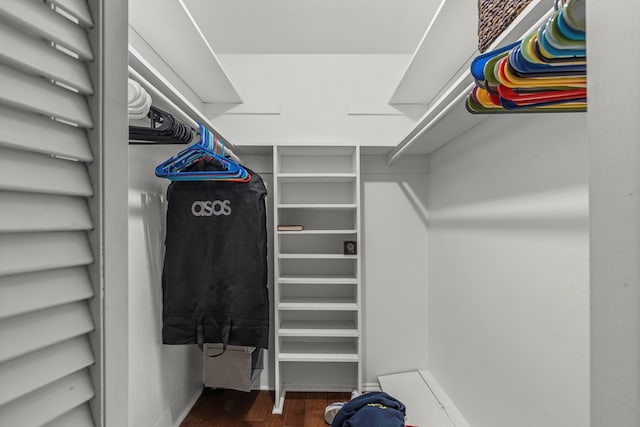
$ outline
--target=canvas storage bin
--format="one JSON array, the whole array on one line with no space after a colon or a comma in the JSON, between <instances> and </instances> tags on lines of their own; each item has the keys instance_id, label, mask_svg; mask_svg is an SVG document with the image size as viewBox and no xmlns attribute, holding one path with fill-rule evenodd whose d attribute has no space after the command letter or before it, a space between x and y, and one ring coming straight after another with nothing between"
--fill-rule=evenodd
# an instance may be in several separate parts
<instances>
[{"instance_id":1,"label":"canvas storage bin","mask_svg":"<svg viewBox=\"0 0 640 427\"><path fill-rule=\"evenodd\" d=\"M218 356L222 351L222 344L205 344L203 353L204 355L204 383L205 387L230 389L249 392L252 388L253 383L261 371L263 366L262 350L254 347L233 346L229 345L224 353Z\"/></svg>"}]
</instances>

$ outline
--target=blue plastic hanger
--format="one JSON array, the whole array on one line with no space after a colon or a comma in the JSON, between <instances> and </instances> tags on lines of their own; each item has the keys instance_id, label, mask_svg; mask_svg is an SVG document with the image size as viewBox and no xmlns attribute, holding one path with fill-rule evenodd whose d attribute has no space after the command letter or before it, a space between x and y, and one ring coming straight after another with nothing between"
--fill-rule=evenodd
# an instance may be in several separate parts
<instances>
[{"instance_id":1,"label":"blue plastic hanger","mask_svg":"<svg viewBox=\"0 0 640 427\"><path fill-rule=\"evenodd\" d=\"M198 142L186 148L156 167L155 172L156 176L169 179L173 181L195 181L228 180L237 181L246 180L249 175L245 168L234 161L215 152L215 136L207 129L203 125L199 123L199 133L200 137ZM221 166L222 170L187 171L188 167L193 165L197 162L207 159L215 161Z\"/></svg>"}]
</instances>

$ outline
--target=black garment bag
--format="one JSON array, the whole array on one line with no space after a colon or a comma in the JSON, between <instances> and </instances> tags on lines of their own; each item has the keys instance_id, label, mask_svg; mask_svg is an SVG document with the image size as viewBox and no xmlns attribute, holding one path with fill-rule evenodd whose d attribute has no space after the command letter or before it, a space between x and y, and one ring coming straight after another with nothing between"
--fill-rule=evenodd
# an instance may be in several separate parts
<instances>
[{"instance_id":1,"label":"black garment bag","mask_svg":"<svg viewBox=\"0 0 640 427\"><path fill-rule=\"evenodd\" d=\"M162 280L163 292L163 344L190 344L217 343L268 348L269 320L269 303L267 285L267 236L265 198L268 193L260 176L249 170L250 182L240 182L216 180L208 181L175 181L170 184L167 193L168 206L166 228L166 250ZM213 160L205 158L195 163L188 170L214 170L220 166Z\"/></svg>"}]
</instances>

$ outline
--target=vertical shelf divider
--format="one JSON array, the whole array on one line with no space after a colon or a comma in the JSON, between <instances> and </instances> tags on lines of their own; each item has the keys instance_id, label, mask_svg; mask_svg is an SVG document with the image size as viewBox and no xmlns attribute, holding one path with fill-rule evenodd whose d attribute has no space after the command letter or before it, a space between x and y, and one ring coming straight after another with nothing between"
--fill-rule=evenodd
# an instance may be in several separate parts
<instances>
[{"instance_id":1,"label":"vertical shelf divider","mask_svg":"<svg viewBox=\"0 0 640 427\"><path fill-rule=\"evenodd\" d=\"M279 279L280 275L279 268L279 238L277 233L279 221L279 209L277 208L280 199L279 190L279 154L278 145L273 145L273 198L274 212L273 216L274 248L274 329L275 333L274 342L275 366L275 399L273 411L274 414L282 414L284 405L285 391L282 385L279 359L280 349L280 343L278 331L280 326L279 310L280 292L280 288Z\"/></svg>"},{"instance_id":2,"label":"vertical shelf divider","mask_svg":"<svg viewBox=\"0 0 640 427\"><path fill-rule=\"evenodd\" d=\"M361 157L359 145L355 147L354 160L354 168L356 175L355 186L354 190L355 194L356 208L355 212L357 251L356 274L356 293L357 315L357 322L359 333L357 341L357 349L360 360L363 354L362 313L362 248L363 250L361 227L361 221L362 217L360 208L361 204L361 180L360 161ZM357 390L362 393L363 375L363 364L359 362L357 376Z\"/></svg>"}]
</instances>

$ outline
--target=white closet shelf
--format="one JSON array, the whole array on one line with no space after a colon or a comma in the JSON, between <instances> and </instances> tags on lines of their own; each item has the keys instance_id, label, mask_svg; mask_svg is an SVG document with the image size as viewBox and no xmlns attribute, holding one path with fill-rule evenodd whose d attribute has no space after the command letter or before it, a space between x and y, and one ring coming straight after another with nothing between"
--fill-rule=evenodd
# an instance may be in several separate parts
<instances>
[{"instance_id":1,"label":"white closet shelf","mask_svg":"<svg viewBox=\"0 0 640 427\"><path fill-rule=\"evenodd\" d=\"M387 158L387 166L403 155L429 154L467 131L489 117L489 115L474 115L467 112L465 107L466 97L473 86L473 78L469 69L470 62L479 53L475 51L469 59L457 58L459 62L448 75L453 76L439 91L432 100L426 113L417 121L415 125L389 154ZM495 41L489 47L487 51L514 42L540 26L553 11L549 2L542 0L533 0ZM427 32L418 49L434 44L428 37L435 37L435 40L452 39L441 34L430 36ZM419 50L414 54L414 58L428 58L429 62L437 67L438 61L433 61L432 54L426 55ZM427 63L420 60L415 63L411 63L405 75L413 75L411 67L416 66L421 69ZM452 27L445 29L438 23L433 22L431 28L435 25L451 37ZM416 87L401 90L407 93L420 92L420 88ZM442 7L455 6L454 0L447 0ZM442 16L449 20L455 19L447 13ZM421 76L434 74L423 71L417 74ZM411 79L412 84L421 84L419 79ZM469 43L468 39L463 41L465 47ZM423 79L425 83L430 79Z\"/></svg>"},{"instance_id":2,"label":"white closet shelf","mask_svg":"<svg viewBox=\"0 0 640 427\"><path fill-rule=\"evenodd\" d=\"M290 297L288 298L282 298L277 307L280 310L322 310L345 311L355 311L358 309L358 305L353 298L308 297L307 298L297 297Z\"/></svg>"},{"instance_id":3,"label":"white closet shelf","mask_svg":"<svg viewBox=\"0 0 640 427\"><path fill-rule=\"evenodd\" d=\"M280 348L279 361L322 362L359 362L356 345L350 342L283 342Z\"/></svg>"},{"instance_id":4,"label":"white closet shelf","mask_svg":"<svg viewBox=\"0 0 640 427\"><path fill-rule=\"evenodd\" d=\"M349 321L325 321L303 320L284 320L281 325L278 331L279 336L285 337L358 337L359 333L353 322Z\"/></svg>"},{"instance_id":5,"label":"white closet shelf","mask_svg":"<svg viewBox=\"0 0 640 427\"><path fill-rule=\"evenodd\" d=\"M348 285L351 284L357 284L357 280L355 277L335 276L285 276L278 278L278 283L281 284L342 284Z\"/></svg>"},{"instance_id":6,"label":"white closet shelf","mask_svg":"<svg viewBox=\"0 0 640 427\"><path fill-rule=\"evenodd\" d=\"M214 103L228 103L235 104L243 102L241 98L234 87L221 62L205 38L200 27L205 18L194 15L184 1L167 1L159 2L152 0L136 0L129 3L128 11L129 25L162 60L194 91L203 102ZM170 23L171 32L161 26L165 23ZM150 20L150 11L153 11L153 18Z\"/></svg>"},{"instance_id":7,"label":"white closet shelf","mask_svg":"<svg viewBox=\"0 0 640 427\"><path fill-rule=\"evenodd\" d=\"M315 235L328 235L351 234L355 234L358 232L354 229L345 229L341 230L333 229L305 229L307 230L293 231L277 231L277 234L288 234L286 235L292 234Z\"/></svg>"},{"instance_id":8,"label":"white closet shelf","mask_svg":"<svg viewBox=\"0 0 640 427\"><path fill-rule=\"evenodd\" d=\"M313 209L336 210L349 210L356 209L357 205L355 204L313 204L304 203L300 204L278 204L278 209Z\"/></svg>"},{"instance_id":9,"label":"white closet shelf","mask_svg":"<svg viewBox=\"0 0 640 427\"><path fill-rule=\"evenodd\" d=\"M410 61L390 101L391 104L430 104L444 84L459 71L461 65L470 58L477 49L477 0L443 0L436 11ZM446 40L446 49L443 49L443 40Z\"/></svg>"},{"instance_id":10,"label":"white closet shelf","mask_svg":"<svg viewBox=\"0 0 640 427\"><path fill-rule=\"evenodd\" d=\"M348 156L353 154L355 150L353 145L334 145L310 146L291 145L293 146L284 145L280 145L279 148L280 153L284 156L332 156L330 157Z\"/></svg>"},{"instance_id":11,"label":"white closet shelf","mask_svg":"<svg viewBox=\"0 0 640 427\"><path fill-rule=\"evenodd\" d=\"M346 255L337 253L335 254L330 254L300 253L281 253L277 255L281 259L357 259L357 255Z\"/></svg>"},{"instance_id":12,"label":"white closet shelf","mask_svg":"<svg viewBox=\"0 0 640 427\"><path fill-rule=\"evenodd\" d=\"M311 182L352 182L356 180L356 173L282 173L278 175L278 179L282 182L306 183Z\"/></svg>"}]
</instances>

